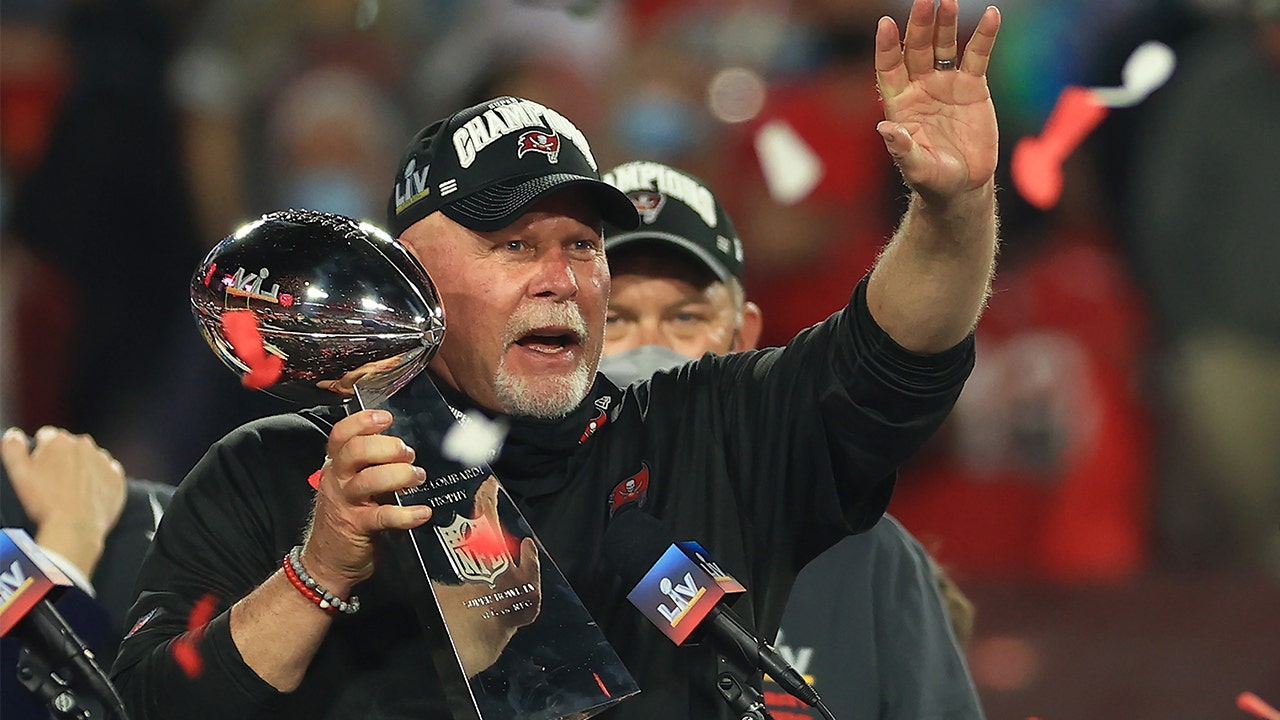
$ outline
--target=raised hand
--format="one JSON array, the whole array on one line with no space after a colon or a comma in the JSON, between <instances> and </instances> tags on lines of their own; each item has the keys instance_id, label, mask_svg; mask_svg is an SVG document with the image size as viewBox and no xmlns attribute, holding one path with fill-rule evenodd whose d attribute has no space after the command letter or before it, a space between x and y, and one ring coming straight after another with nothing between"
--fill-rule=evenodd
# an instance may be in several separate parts
<instances>
[{"instance_id":1,"label":"raised hand","mask_svg":"<svg viewBox=\"0 0 1280 720\"><path fill-rule=\"evenodd\" d=\"M120 518L126 498L126 482L124 470L109 452L99 447L91 436L73 434L61 428L44 426L35 433L34 444L20 429L12 428L6 431L0 444L0 452L12 486L26 514L36 527L36 540L43 546L58 553L74 564L88 577L92 575L105 546L105 539Z\"/></svg>"},{"instance_id":2,"label":"raised hand","mask_svg":"<svg viewBox=\"0 0 1280 720\"><path fill-rule=\"evenodd\" d=\"M958 0L940 0L936 12L933 0L915 0L910 11L904 42L900 42L898 26L891 18L883 17L877 26L875 68L886 119L877 126L906 183L926 200L949 199L992 183L998 155L998 131L995 113L985 75L1000 23L999 10L987 6L961 58L957 56Z\"/></svg>"}]
</instances>

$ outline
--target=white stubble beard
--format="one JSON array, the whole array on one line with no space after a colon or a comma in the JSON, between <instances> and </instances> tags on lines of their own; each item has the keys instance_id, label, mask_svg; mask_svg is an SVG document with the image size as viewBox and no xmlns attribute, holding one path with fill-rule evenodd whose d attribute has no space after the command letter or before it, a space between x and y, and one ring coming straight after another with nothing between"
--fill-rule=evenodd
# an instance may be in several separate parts
<instances>
[{"instance_id":1,"label":"white stubble beard","mask_svg":"<svg viewBox=\"0 0 1280 720\"><path fill-rule=\"evenodd\" d=\"M504 411L511 415L550 419L564 418L577 407L588 394L594 379L594 364L590 358L582 357L573 371L563 376L530 378L511 372L506 366L505 351L497 364L493 385L496 398ZM581 349L586 352L591 335L581 311L575 302L559 305L530 306L529 309L518 311L509 319L504 334L504 349L508 347L532 328L553 324L564 325L574 330L578 335Z\"/></svg>"}]
</instances>

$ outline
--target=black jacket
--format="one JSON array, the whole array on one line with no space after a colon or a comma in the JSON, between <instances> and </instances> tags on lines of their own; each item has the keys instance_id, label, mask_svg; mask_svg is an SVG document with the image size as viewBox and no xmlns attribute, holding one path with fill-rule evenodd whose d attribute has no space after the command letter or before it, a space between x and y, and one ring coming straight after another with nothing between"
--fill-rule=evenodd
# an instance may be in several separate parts
<instances>
[{"instance_id":1,"label":"black jacket","mask_svg":"<svg viewBox=\"0 0 1280 720\"><path fill-rule=\"evenodd\" d=\"M734 608L765 637L776 633L791 584L800 568L841 537L873 526L891 496L895 467L922 444L947 415L973 363L972 338L939 355L923 356L902 350L875 325L866 307L864 280L848 308L802 333L787 347L705 358L621 391L601 376L579 409L561 421L513 419L505 448L492 467L643 690L601 718L731 718L714 685L714 656L707 646L675 648L632 607L600 544L609 518L608 500L617 484L647 466L650 479L642 508L663 520L677 538L698 540L750 591ZM213 447L181 485L142 571L140 598L130 615L150 619L123 643L113 674L135 718L258 717L440 717L417 632L406 632L414 615L398 597L395 568L385 562L358 590L364 606L357 615L337 619L298 690L280 695L243 664L230 637L227 608L273 573L289 548L299 542L313 499L307 479L324 460L325 422L337 419L331 410L261 419L233 432ZM190 679L175 662L167 644L186 629L189 610L205 594L213 594L222 609L199 638L204 671ZM466 409L470 401L442 387L450 403Z\"/></svg>"}]
</instances>

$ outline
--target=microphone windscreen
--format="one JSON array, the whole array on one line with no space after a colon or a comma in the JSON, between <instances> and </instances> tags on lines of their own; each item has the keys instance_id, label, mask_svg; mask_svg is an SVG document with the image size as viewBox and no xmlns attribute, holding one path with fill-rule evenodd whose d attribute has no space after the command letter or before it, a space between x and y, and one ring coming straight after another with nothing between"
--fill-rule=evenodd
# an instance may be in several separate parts
<instances>
[{"instance_id":1,"label":"microphone windscreen","mask_svg":"<svg viewBox=\"0 0 1280 720\"><path fill-rule=\"evenodd\" d=\"M637 585L674 542L673 536L662 522L650 514L636 510L629 510L620 513L613 519L606 531L604 542L604 553L628 588Z\"/></svg>"}]
</instances>

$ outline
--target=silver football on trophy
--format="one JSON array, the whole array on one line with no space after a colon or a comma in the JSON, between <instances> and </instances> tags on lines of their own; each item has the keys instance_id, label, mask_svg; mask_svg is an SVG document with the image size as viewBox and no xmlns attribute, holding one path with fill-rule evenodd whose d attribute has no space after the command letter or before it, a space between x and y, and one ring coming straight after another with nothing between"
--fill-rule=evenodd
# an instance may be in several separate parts
<instances>
[{"instance_id":1,"label":"silver football on trophy","mask_svg":"<svg viewBox=\"0 0 1280 720\"><path fill-rule=\"evenodd\" d=\"M445 331L444 310L433 283L417 259L381 229L340 215L302 210L289 210L268 214L239 228L214 247L197 269L191 281L192 310L203 336L223 363L247 380L262 366L271 367L266 381L252 386L282 398L306 404L335 404L359 395L380 401L405 385L427 365L439 347Z\"/></svg>"}]
</instances>

